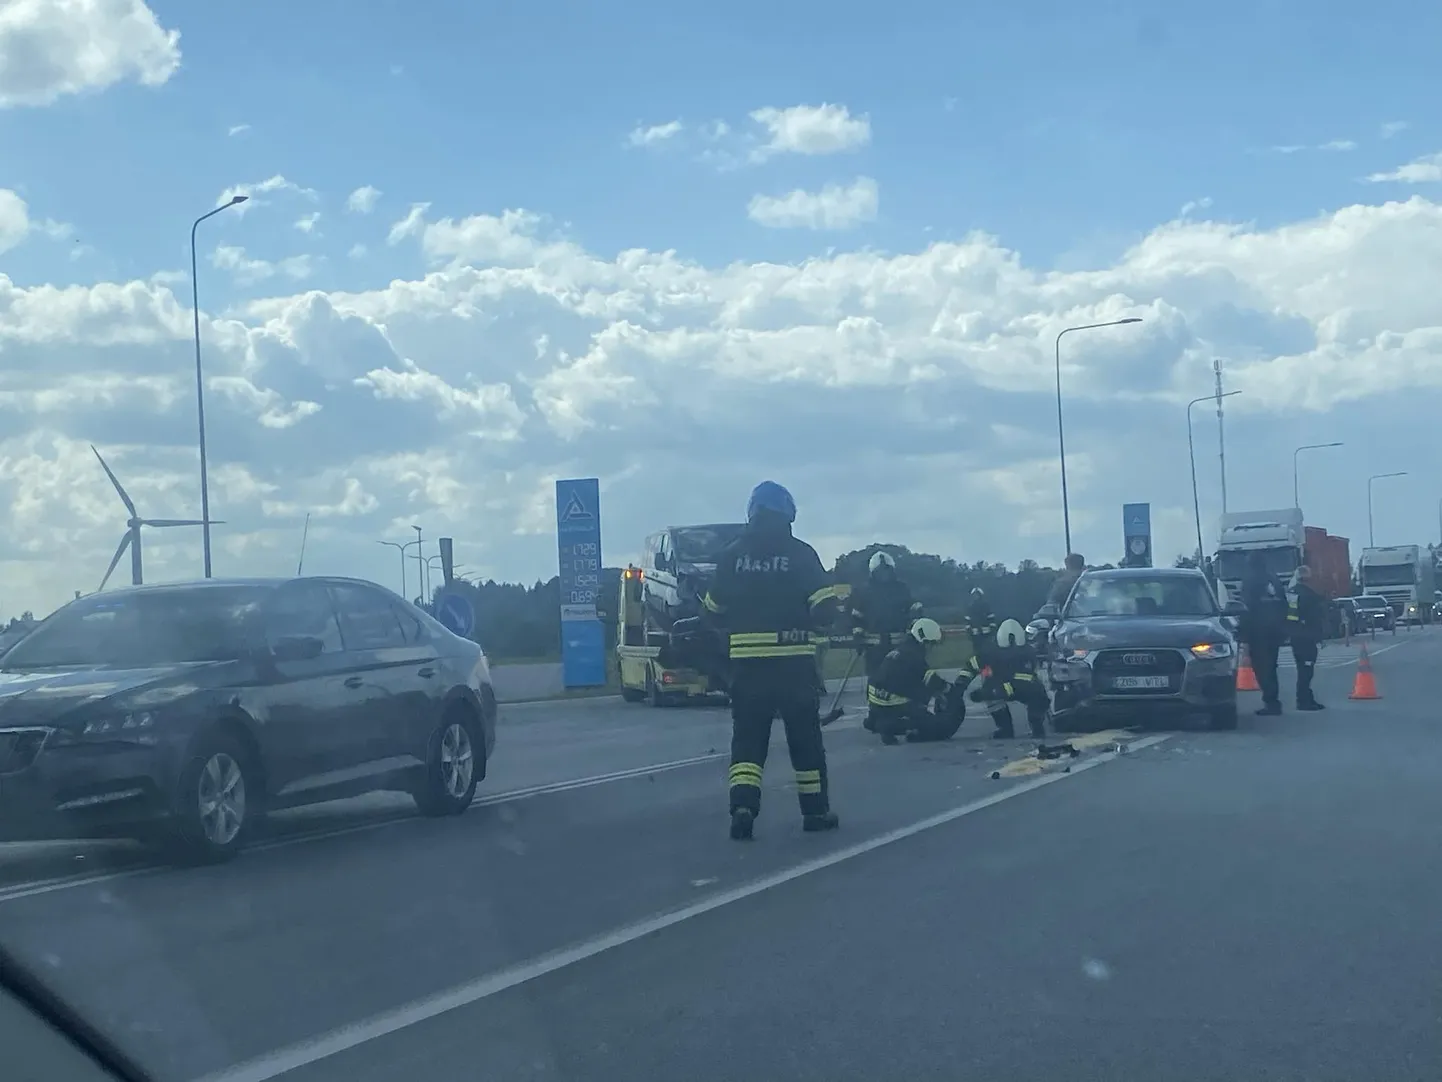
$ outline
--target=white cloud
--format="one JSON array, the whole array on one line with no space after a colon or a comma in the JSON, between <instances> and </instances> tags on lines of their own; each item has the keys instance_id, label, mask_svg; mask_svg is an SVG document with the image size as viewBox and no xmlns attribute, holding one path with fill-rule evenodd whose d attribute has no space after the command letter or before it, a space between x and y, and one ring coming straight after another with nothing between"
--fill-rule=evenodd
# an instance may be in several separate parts
<instances>
[{"instance_id":1,"label":"white cloud","mask_svg":"<svg viewBox=\"0 0 1442 1082\"><path fill-rule=\"evenodd\" d=\"M1404 121L1391 121L1382 124L1379 130L1381 138L1386 139L1390 139L1404 131L1410 126L1408 122Z\"/></svg>"},{"instance_id":2,"label":"white cloud","mask_svg":"<svg viewBox=\"0 0 1442 1082\"><path fill-rule=\"evenodd\" d=\"M840 251L799 261L704 265L667 250L595 254L541 213L523 210L432 220L418 203L395 235L432 264L410 280L379 266L373 289L332 293L289 286L289 270L228 248L212 258L233 273L263 275L276 294L203 319L209 434L220 574L291 572L303 517L313 512L306 568L392 580L394 558L373 541L420 522L429 536L455 536L459 558L482 574L526 580L554 573L549 504L554 477L595 475L604 482L607 561L624 561L658 523L736 517L751 485L767 475L792 486L802 507L798 528L828 556L881 537L967 560L1060 559L1053 355L1060 328L1138 314L1143 324L1068 335L1062 353L1073 532L1079 549L1101 561L1118 556L1121 502L1151 501L1159 557L1192 547L1184 402L1211 389L1211 358L1226 357L1228 387L1244 390L1227 412L1232 507L1273 507L1290 497L1293 447L1343 438L1348 446L1302 463L1301 495L1310 520L1355 539L1366 537L1365 477L1434 460L1432 402L1442 385L1442 324L1431 283L1442 236L1442 205L1421 198L1353 207L1271 228L1182 219L1160 225L1113 262L1078 271L1047 270L983 234L902 252ZM23 288L0 275L0 557L4 611L41 610L99 582L124 517L86 445L94 441L148 514L195 515L193 363L187 281L161 271L142 281ZM1377 497L1379 542L1427 541L1435 527L1435 494L1416 465L1416 479ZM145 556L152 578L198 574L196 538L155 536ZM1217 513L1215 427L1210 418L1195 430L1206 534Z\"/></svg>"},{"instance_id":3,"label":"white cloud","mask_svg":"<svg viewBox=\"0 0 1442 1082\"><path fill-rule=\"evenodd\" d=\"M348 253L349 258L354 259L360 259L365 257L369 251L364 244L356 243L350 249Z\"/></svg>"},{"instance_id":4,"label":"white cloud","mask_svg":"<svg viewBox=\"0 0 1442 1082\"><path fill-rule=\"evenodd\" d=\"M227 132L228 136L233 137L247 133L251 130L251 125L247 123L241 123L230 127Z\"/></svg>"},{"instance_id":5,"label":"white cloud","mask_svg":"<svg viewBox=\"0 0 1442 1082\"><path fill-rule=\"evenodd\" d=\"M315 258L307 255L289 257L274 262L248 257L244 248L224 245L215 248L210 259L214 266L232 273L238 283L251 284L280 276L299 281L309 277L314 272Z\"/></svg>"},{"instance_id":6,"label":"white cloud","mask_svg":"<svg viewBox=\"0 0 1442 1082\"><path fill-rule=\"evenodd\" d=\"M648 126L638 126L629 133L627 140L628 144L633 147L653 146L670 140L682 132L683 126L681 120L674 120L665 123Z\"/></svg>"},{"instance_id":7,"label":"white cloud","mask_svg":"<svg viewBox=\"0 0 1442 1082\"><path fill-rule=\"evenodd\" d=\"M166 83L180 66L179 31L162 29L153 11L141 0L8 0L0 6L0 107L49 105L64 96L105 89L128 79L149 87Z\"/></svg>"},{"instance_id":8,"label":"white cloud","mask_svg":"<svg viewBox=\"0 0 1442 1082\"><path fill-rule=\"evenodd\" d=\"M845 105L823 104L819 106L800 105L786 108L765 107L751 112L750 117L767 130L768 141L753 152L753 159L760 160L782 153L823 155L858 149L870 142L871 132L868 116L853 117Z\"/></svg>"},{"instance_id":9,"label":"white cloud","mask_svg":"<svg viewBox=\"0 0 1442 1082\"><path fill-rule=\"evenodd\" d=\"M294 223L294 227L298 230L309 235L315 234L319 220L321 216L319 212L314 212L303 216Z\"/></svg>"},{"instance_id":10,"label":"white cloud","mask_svg":"<svg viewBox=\"0 0 1442 1082\"><path fill-rule=\"evenodd\" d=\"M387 243L393 246L408 238L417 235L423 229L424 221L424 215L431 205L427 203L413 203L405 217L393 224L388 234Z\"/></svg>"},{"instance_id":11,"label":"white cloud","mask_svg":"<svg viewBox=\"0 0 1442 1082\"><path fill-rule=\"evenodd\" d=\"M0 253L10 250L23 242L29 233L31 226L26 202L16 192L6 189L0 189Z\"/></svg>"},{"instance_id":12,"label":"white cloud","mask_svg":"<svg viewBox=\"0 0 1442 1082\"><path fill-rule=\"evenodd\" d=\"M838 230L875 220L879 202L878 184L870 177L860 177L848 186L829 184L816 193L798 189L778 197L754 195L748 206L748 217L756 223L771 228L807 228L817 230Z\"/></svg>"},{"instance_id":13,"label":"white cloud","mask_svg":"<svg viewBox=\"0 0 1442 1082\"><path fill-rule=\"evenodd\" d=\"M299 196L312 201L318 199L318 194L314 189L302 186L278 174L259 182L233 185L224 190L215 201L217 206L227 204L237 195L244 195L251 201L238 207L234 211L243 213L253 205L260 205L264 202L259 197L267 194L282 193Z\"/></svg>"},{"instance_id":14,"label":"white cloud","mask_svg":"<svg viewBox=\"0 0 1442 1082\"><path fill-rule=\"evenodd\" d=\"M1372 183L1391 182L1413 184L1442 182L1442 152L1421 157L1390 171L1370 174L1365 179Z\"/></svg>"},{"instance_id":15,"label":"white cloud","mask_svg":"<svg viewBox=\"0 0 1442 1082\"><path fill-rule=\"evenodd\" d=\"M347 208L351 213L368 214L374 210L382 192L373 186L367 185L356 189L349 194L347 201Z\"/></svg>"},{"instance_id":16,"label":"white cloud","mask_svg":"<svg viewBox=\"0 0 1442 1082\"><path fill-rule=\"evenodd\" d=\"M1319 145L1317 149L1322 151L1331 152L1347 152L1357 149L1357 144L1354 140L1340 139L1335 139Z\"/></svg>"}]
</instances>

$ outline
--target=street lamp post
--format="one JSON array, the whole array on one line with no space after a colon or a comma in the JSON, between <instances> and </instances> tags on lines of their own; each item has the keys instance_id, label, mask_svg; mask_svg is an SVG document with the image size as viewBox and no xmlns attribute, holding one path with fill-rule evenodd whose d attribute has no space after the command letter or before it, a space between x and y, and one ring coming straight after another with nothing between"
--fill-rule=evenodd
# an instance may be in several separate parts
<instances>
[{"instance_id":1,"label":"street lamp post","mask_svg":"<svg viewBox=\"0 0 1442 1082\"><path fill-rule=\"evenodd\" d=\"M1066 555L1072 552L1070 533L1068 487L1067 482L1062 402L1061 369L1061 340L1065 334L1079 331L1132 324L1143 322L1140 317L1129 317L1118 320L1066 327L1057 334L1055 341L1055 367L1058 435L1064 526L1064 536Z\"/></svg>"},{"instance_id":2,"label":"street lamp post","mask_svg":"<svg viewBox=\"0 0 1442 1082\"><path fill-rule=\"evenodd\" d=\"M425 561L423 545L422 528L418 525L412 525L416 533L417 557L419 565L418 576L421 580L420 584L423 602L429 605L429 583L428 568Z\"/></svg>"},{"instance_id":3,"label":"street lamp post","mask_svg":"<svg viewBox=\"0 0 1442 1082\"><path fill-rule=\"evenodd\" d=\"M1242 393L1241 390L1234 390L1221 395L1213 394L1191 400L1187 406L1187 427L1191 480L1194 504L1194 513L1197 542L1197 554L1198 568L1202 567L1204 549L1200 516L1192 420L1192 408L1199 403L1218 401L1219 397L1229 397Z\"/></svg>"},{"instance_id":4,"label":"street lamp post","mask_svg":"<svg viewBox=\"0 0 1442 1082\"><path fill-rule=\"evenodd\" d=\"M1406 476L1408 471L1394 471L1369 477L1367 490L1368 494L1368 511L1369 547L1375 547L1375 540L1373 524L1373 482L1378 479Z\"/></svg>"},{"instance_id":5,"label":"street lamp post","mask_svg":"<svg viewBox=\"0 0 1442 1082\"><path fill-rule=\"evenodd\" d=\"M397 549L400 556L401 568L401 587L400 596L405 599L407 595L406 584L407 580L406 573L406 550L412 543L402 543L380 540L380 544Z\"/></svg>"},{"instance_id":6,"label":"street lamp post","mask_svg":"<svg viewBox=\"0 0 1442 1082\"><path fill-rule=\"evenodd\" d=\"M1300 508L1299 491L1298 458L1301 452L1307 450L1340 447L1344 445L1340 440L1334 442L1305 445L1294 449L1294 508Z\"/></svg>"},{"instance_id":7,"label":"street lamp post","mask_svg":"<svg viewBox=\"0 0 1442 1082\"><path fill-rule=\"evenodd\" d=\"M190 243L192 271L192 289L199 449L200 469L204 578L212 578L211 545L205 417L198 291L197 230L201 223L225 210L246 202L249 196L237 194L229 201L199 217L192 225Z\"/></svg>"}]
</instances>

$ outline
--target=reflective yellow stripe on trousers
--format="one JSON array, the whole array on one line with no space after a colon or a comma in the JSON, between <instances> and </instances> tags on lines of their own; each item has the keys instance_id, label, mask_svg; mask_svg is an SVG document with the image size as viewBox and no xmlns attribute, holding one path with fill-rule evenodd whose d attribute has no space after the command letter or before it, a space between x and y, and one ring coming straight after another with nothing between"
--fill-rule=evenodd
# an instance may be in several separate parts
<instances>
[{"instance_id":1,"label":"reflective yellow stripe on trousers","mask_svg":"<svg viewBox=\"0 0 1442 1082\"><path fill-rule=\"evenodd\" d=\"M816 643L812 641L812 635L809 631L796 630L779 632L744 632L732 633L729 637L729 657L734 658L771 658L805 656L814 656L816 652Z\"/></svg>"},{"instance_id":2,"label":"reflective yellow stripe on trousers","mask_svg":"<svg viewBox=\"0 0 1442 1082\"><path fill-rule=\"evenodd\" d=\"M821 774L820 770L799 770L795 772L797 793L802 794L818 794L822 793Z\"/></svg>"}]
</instances>

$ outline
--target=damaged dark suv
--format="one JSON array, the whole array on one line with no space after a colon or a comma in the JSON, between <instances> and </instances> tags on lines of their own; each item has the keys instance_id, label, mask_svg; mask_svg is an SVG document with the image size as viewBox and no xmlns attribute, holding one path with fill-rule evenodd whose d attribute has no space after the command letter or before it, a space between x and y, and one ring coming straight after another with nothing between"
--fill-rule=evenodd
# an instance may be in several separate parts
<instances>
[{"instance_id":1,"label":"damaged dark suv","mask_svg":"<svg viewBox=\"0 0 1442 1082\"><path fill-rule=\"evenodd\" d=\"M1038 619L1053 622L1048 639L1048 674L1053 690L1053 726L1057 732L1075 732L1106 724L1144 724L1201 714L1213 729L1234 729L1237 724L1237 643L1232 623L1244 610L1240 604L1221 606L1206 579L1198 570L1138 568L1084 572L1063 607L1050 605L1038 612Z\"/></svg>"}]
</instances>

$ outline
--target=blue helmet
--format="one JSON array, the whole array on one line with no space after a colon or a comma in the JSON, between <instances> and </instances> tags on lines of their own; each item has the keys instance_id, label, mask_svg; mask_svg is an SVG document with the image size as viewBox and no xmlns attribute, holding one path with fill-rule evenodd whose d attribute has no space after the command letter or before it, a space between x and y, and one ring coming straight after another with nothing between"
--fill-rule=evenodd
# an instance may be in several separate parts
<instances>
[{"instance_id":1,"label":"blue helmet","mask_svg":"<svg viewBox=\"0 0 1442 1082\"><path fill-rule=\"evenodd\" d=\"M753 521L757 516L758 512L769 511L783 518L788 524L794 523L796 516L796 504L788 489L770 480L759 483L753 490L747 503L747 522Z\"/></svg>"}]
</instances>

